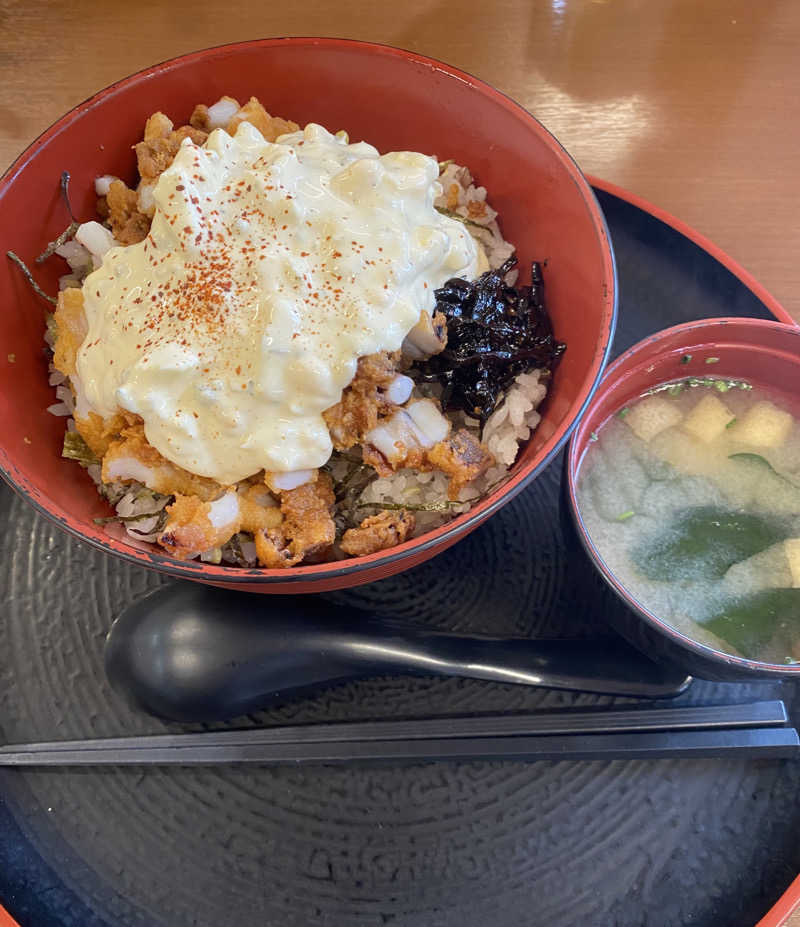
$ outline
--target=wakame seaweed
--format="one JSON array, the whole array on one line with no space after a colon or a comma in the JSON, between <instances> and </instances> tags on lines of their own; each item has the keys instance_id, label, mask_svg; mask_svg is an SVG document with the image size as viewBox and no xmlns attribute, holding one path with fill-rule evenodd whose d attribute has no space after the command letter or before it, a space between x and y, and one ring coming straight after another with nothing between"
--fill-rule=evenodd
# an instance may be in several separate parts
<instances>
[{"instance_id":1,"label":"wakame seaweed","mask_svg":"<svg viewBox=\"0 0 800 927\"><path fill-rule=\"evenodd\" d=\"M785 539L788 533L781 524L754 514L725 510L711 506L697 506L679 512L660 534L648 543L631 551L632 560L648 579L666 581L681 577L684 581L720 580L733 564L746 559Z\"/></svg>"},{"instance_id":2,"label":"wakame seaweed","mask_svg":"<svg viewBox=\"0 0 800 927\"><path fill-rule=\"evenodd\" d=\"M733 646L745 657L763 660L763 647L771 641L773 650L783 648L788 654L795 638L796 618L800 609L800 588L771 588L761 590L728 603L721 611L709 620L702 622L704 626Z\"/></svg>"},{"instance_id":3,"label":"wakame seaweed","mask_svg":"<svg viewBox=\"0 0 800 927\"><path fill-rule=\"evenodd\" d=\"M413 374L422 382L439 382L443 389L441 400L444 410L458 409L478 418L484 424L519 374L538 368L552 371L565 349L565 345L555 340L544 304L544 288L541 263L533 262L531 266L531 284L515 288L505 283L505 276L518 262L513 255L500 268L486 272L475 282L453 277L435 291L436 311L446 315L448 336L445 350L427 360Z\"/></svg>"}]
</instances>

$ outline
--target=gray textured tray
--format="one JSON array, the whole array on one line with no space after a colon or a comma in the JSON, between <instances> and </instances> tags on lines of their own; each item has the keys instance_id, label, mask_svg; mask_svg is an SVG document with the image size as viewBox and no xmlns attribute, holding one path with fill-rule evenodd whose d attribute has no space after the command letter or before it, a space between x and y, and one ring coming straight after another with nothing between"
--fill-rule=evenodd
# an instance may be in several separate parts
<instances>
[{"instance_id":1,"label":"gray textured tray","mask_svg":"<svg viewBox=\"0 0 800 927\"><path fill-rule=\"evenodd\" d=\"M23 926L196 927L225 924L294 927L493 925L497 927L752 925L800 869L800 763L704 760L585 763L447 763L380 769L152 768L4 771L0 778L0 899ZM118 609L163 581L158 575L105 557L63 534L3 488L0 503L4 525L0 577L6 605L0 627L0 727L7 742L153 732L166 727L127 708L104 682L101 657L104 634ZM559 498L560 460L531 487L471 537L421 568L377 584L332 596L392 615L458 629L544 636L603 636L603 613L619 606L584 562L565 558ZM716 261L656 219L613 197L602 195L620 265L622 304L617 350L663 325L704 314L767 314L762 304ZM466 681L387 678L339 686L241 723L291 722L550 708L621 701ZM682 702L785 698L797 716L797 690L786 684L731 685L697 682Z\"/></svg>"}]
</instances>

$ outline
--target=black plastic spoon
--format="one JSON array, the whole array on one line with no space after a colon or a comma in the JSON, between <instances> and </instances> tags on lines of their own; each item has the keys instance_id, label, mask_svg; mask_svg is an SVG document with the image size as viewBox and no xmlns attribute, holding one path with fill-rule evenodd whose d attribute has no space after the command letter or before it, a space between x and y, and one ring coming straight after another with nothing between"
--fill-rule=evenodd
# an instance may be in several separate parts
<instances>
[{"instance_id":1,"label":"black plastic spoon","mask_svg":"<svg viewBox=\"0 0 800 927\"><path fill-rule=\"evenodd\" d=\"M469 677L494 681L644 698L670 698L685 690L692 680L681 669L655 664L621 641L606 642L465 636L383 621L353 609L336 606L317 597L254 596L191 583L175 583L163 587L125 609L113 625L106 641L105 664L110 684L147 712L166 718L187 721L219 720L237 716L298 693L346 679L392 674L408 674Z\"/></svg>"}]
</instances>

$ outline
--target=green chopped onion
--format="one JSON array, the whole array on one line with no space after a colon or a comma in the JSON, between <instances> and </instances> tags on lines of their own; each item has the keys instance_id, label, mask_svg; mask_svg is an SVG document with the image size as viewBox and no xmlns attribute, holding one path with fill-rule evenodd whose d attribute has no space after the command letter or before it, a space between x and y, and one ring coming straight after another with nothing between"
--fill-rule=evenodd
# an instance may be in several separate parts
<instances>
[{"instance_id":1,"label":"green chopped onion","mask_svg":"<svg viewBox=\"0 0 800 927\"><path fill-rule=\"evenodd\" d=\"M718 357L709 357L705 359L704 363L708 365L715 364L719 362L720 358Z\"/></svg>"},{"instance_id":2,"label":"green chopped onion","mask_svg":"<svg viewBox=\"0 0 800 927\"><path fill-rule=\"evenodd\" d=\"M730 385L726 382L722 380L718 380L714 382L714 388L718 391L723 393L728 391L730 389Z\"/></svg>"},{"instance_id":3,"label":"green chopped onion","mask_svg":"<svg viewBox=\"0 0 800 927\"><path fill-rule=\"evenodd\" d=\"M681 357L680 362L680 363L685 365L691 362L692 358L692 354L686 354Z\"/></svg>"},{"instance_id":4,"label":"green chopped onion","mask_svg":"<svg viewBox=\"0 0 800 927\"><path fill-rule=\"evenodd\" d=\"M629 510L618 515L615 521L622 522L626 521L631 518L635 515L635 510Z\"/></svg>"},{"instance_id":5,"label":"green chopped onion","mask_svg":"<svg viewBox=\"0 0 800 927\"><path fill-rule=\"evenodd\" d=\"M628 414L631 410L627 407L625 407L620 410L617 414L620 419L624 419Z\"/></svg>"}]
</instances>

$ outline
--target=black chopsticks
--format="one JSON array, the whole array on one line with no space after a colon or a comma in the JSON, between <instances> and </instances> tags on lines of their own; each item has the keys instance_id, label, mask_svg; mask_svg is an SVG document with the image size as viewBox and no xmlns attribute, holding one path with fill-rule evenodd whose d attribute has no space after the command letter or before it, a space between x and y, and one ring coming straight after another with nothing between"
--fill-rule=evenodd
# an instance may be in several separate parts
<instances>
[{"instance_id":1,"label":"black chopsticks","mask_svg":"<svg viewBox=\"0 0 800 927\"><path fill-rule=\"evenodd\" d=\"M0 747L0 766L51 766L148 764L187 765L233 763L297 764L301 763L410 762L455 759L508 759L513 760L696 757L743 755L751 757L800 757L800 740L795 729L788 727L788 718L783 701L764 701L740 705L566 711L527 715L498 715L324 724L12 745Z\"/></svg>"}]
</instances>

